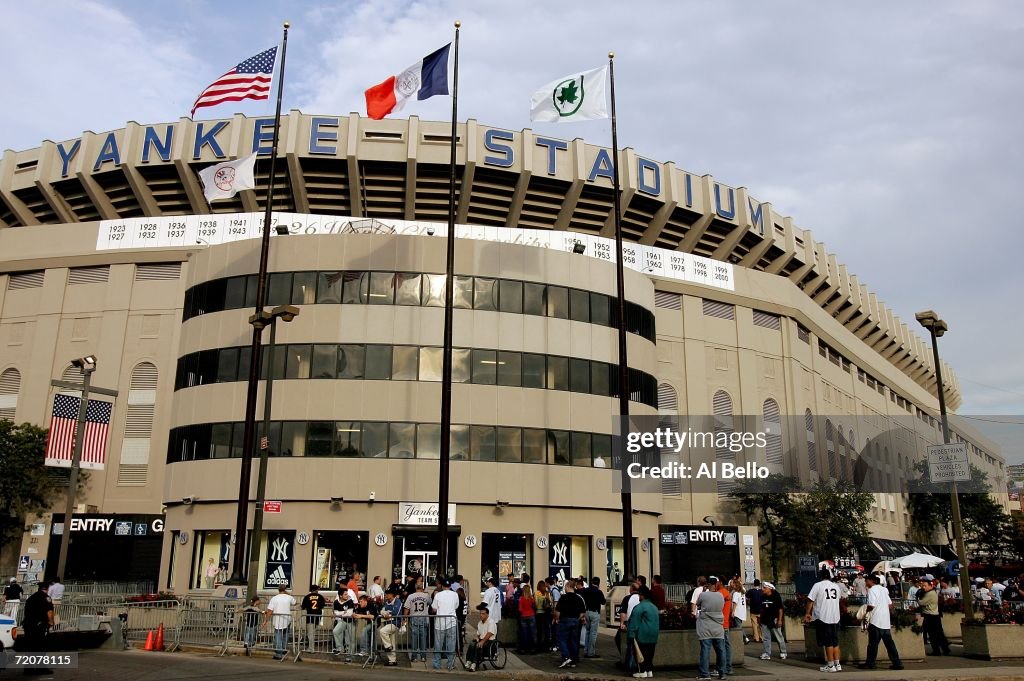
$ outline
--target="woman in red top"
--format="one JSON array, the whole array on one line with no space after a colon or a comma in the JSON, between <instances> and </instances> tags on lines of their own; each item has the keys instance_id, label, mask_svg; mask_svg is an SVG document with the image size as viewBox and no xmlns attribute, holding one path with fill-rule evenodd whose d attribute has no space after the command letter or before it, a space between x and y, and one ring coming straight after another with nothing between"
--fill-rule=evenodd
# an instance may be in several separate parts
<instances>
[{"instance_id":1,"label":"woman in red top","mask_svg":"<svg viewBox=\"0 0 1024 681\"><path fill-rule=\"evenodd\" d=\"M528 583L523 583L521 596L518 602L519 614L518 641L518 654L534 654L536 641L536 604L533 592Z\"/></svg>"}]
</instances>

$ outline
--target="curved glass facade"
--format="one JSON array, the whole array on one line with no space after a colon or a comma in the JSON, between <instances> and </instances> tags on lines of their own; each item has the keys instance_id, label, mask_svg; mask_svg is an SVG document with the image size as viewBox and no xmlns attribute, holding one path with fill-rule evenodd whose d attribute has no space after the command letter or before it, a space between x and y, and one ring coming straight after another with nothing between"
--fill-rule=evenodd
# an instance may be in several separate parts
<instances>
[{"instance_id":1,"label":"curved glass facade","mask_svg":"<svg viewBox=\"0 0 1024 681\"><path fill-rule=\"evenodd\" d=\"M269 273L267 282L266 307L285 304L300 305L323 304L388 305L443 307L445 299L445 276L441 274L410 272L347 270L343 271L302 271ZM456 275L454 279L453 304L456 309L485 310L559 318L617 328L614 297L585 290L518 280ZM186 291L182 321L213 312L255 307L257 275L213 279L196 285ZM656 338L654 314L640 305L626 300L626 330L654 343Z\"/></svg>"},{"instance_id":2,"label":"curved glass facade","mask_svg":"<svg viewBox=\"0 0 1024 681\"><path fill-rule=\"evenodd\" d=\"M312 379L317 380L395 380L441 382L443 348L436 346L419 346L372 344L302 344L278 344L275 349L273 379L278 380ZM453 348L452 382L567 391L611 397L619 396L619 377L616 365L600 361L571 357L478 348ZM175 390L216 383L247 381L251 349L249 345L206 350L188 354L178 359ZM658 408L656 379L646 372L629 368L630 400ZM268 365L264 361L261 374L266 378Z\"/></svg>"}]
</instances>

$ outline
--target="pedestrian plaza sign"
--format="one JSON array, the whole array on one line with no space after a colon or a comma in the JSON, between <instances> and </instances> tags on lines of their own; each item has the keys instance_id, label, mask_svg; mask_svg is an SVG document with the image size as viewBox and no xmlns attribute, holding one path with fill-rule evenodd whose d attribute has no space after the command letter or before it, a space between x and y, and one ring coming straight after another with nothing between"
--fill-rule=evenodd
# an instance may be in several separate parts
<instances>
[{"instance_id":1,"label":"pedestrian plaza sign","mask_svg":"<svg viewBox=\"0 0 1024 681\"><path fill-rule=\"evenodd\" d=\"M929 446L927 450L929 465L930 482L935 483L971 481L971 473L966 442Z\"/></svg>"}]
</instances>

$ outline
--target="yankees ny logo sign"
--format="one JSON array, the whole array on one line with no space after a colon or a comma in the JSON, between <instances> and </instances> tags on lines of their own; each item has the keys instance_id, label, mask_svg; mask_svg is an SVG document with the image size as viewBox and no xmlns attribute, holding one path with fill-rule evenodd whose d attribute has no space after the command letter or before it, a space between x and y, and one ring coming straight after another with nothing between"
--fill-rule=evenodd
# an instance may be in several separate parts
<instances>
[{"instance_id":1,"label":"yankees ny logo sign","mask_svg":"<svg viewBox=\"0 0 1024 681\"><path fill-rule=\"evenodd\" d=\"M284 537L279 537L273 542L271 547L272 551L270 562L287 562L287 551L289 544Z\"/></svg>"},{"instance_id":2,"label":"yankees ny logo sign","mask_svg":"<svg viewBox=\"0 0 1024 681\"><path fill-rule=\"evenodd\" d=\"M568 564L568 555L567 557L568 548L567 544L559 542L553 545L552 550L554 554L553 564L558 565L563 565Z\"/></svg>"}]
</instances>

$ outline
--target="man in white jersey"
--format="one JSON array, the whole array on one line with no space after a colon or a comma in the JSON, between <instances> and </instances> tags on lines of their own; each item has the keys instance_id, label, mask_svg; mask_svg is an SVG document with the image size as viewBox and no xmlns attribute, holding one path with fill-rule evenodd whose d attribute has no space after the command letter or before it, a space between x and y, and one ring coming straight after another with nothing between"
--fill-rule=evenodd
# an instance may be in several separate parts
<instances>
[{"instance_id":1,"label":"man in white jersey","mask_svg":"<svg viewBox=\"0 0 1024 681\"><path fill-rule=\"evenodd\" d=\"M808 624L814 621L817 641L824 651L826 664L818 669L823 672L841 672L839 642L840 602L840 589L832 579L831 571L822 568L819 572L819 580L812 588L809 594L805 620Z\"/></svg>"},{"instance_id":2,"label":"man in white jersey","mask_svg":"<svg viewBox=\"0 0 1024 681\"><path fill-rule=\"evenodd\" d=\"M899 653L891 634L891 617L890 608L892 601L887 588L880 585L877 575L872 575L867 578L869 586L867 600L868 624L867 622L868 642L865 662L857 665L862 669L875 669L879 643L883 642L889 657L892 671L905 669L900 659Z\"/></svg>"}]
</instances>

